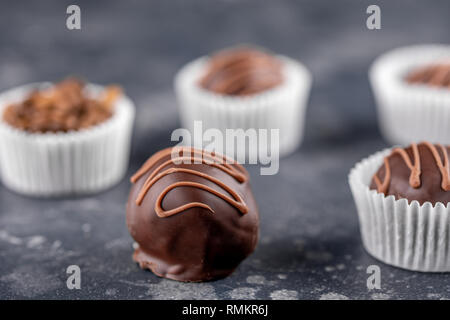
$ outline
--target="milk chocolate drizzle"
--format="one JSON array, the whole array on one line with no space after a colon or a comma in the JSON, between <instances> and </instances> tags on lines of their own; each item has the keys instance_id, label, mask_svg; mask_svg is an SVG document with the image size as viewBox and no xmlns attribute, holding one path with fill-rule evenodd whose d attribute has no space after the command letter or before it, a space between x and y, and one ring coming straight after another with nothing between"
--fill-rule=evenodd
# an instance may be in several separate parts
<instances>
[{"instance_id":1,"label":"milk chocolate drizzle","mask_svg":"<svg viewBox=\"0 0 450 320\"><path fill-rule=\"evenodd\" d=\"M280 61L271 55L251 48L241 48L239 49L231 49L225 50L212 56L208 64L207 71L201 79L200 84L203 88L220 94L231 95L248 95L270 89L278 85L283 81L282 70Z\"/></svg>"},{"instance_id":2,"label":"milk chocolate drizzle","mask_svg":"<svg viewBox=\"0 0 450 320\"><path fill-rule=\"evenodd\" d=\"M391 172L389 158L398 153L407 165L411 172L409 179L410 186L414 188L419 188L421 185L421 166L419 149L417 144L414 143L411 145L413 153L413 164L405 149L399 148L394 148L390 155L384 158L385 175L382 183L376 173L373 178L378 192L386 194L389 188L391 177ZM427 147L431 152L436 162L436 164L440 171L442 179L441 182L441 188L445 191L450 191L450 175L448 154L446 148L440 144L434 145L428 142L423 142L420 144ZM440 148L443 154L444 160L444 164L443 162L436 146Z\"/></svg>"},{"instance_id":3,"label":"milk chocolate drizzle","mask_svg":"<svg viewBox=\"0 0 450 320\"><path fill-rule=\"evenodd\" d=\"M214 183L230 194L232 198L206 185L191 181L182 181L176 182L168 186L161 192L156 201L155 206L155 212L160 217L168 217L179 213L191 208L196 207L204 208L214 213L214 211L209 205L199 202L191 202L170 210L164 210L162 207L162 202L165 196L172 190L178 187L192 187L204 190L222 199L244 214L248 213L248 208L240 195L234 190L218 179L200 171L185 168L173 167L167 169L163 171L164 168L172 164L176 165L181 164L187 160L192 164L204 164L212 166L221 170L229 175L240 183L247 181L248 177L244 168L237 163L223 156L219 156L208 152L187 147L181 147L176 149L183 152L183 156L173 157L159 165L146 179L142 188L136 200L137 206L141 205L146 195L154 184L164 176L175 173L185 173L198 176L208 180ZM157 153L147 160L141 168L131 178L131 182L135 183L152 168L155 164L163 158L172 154L172 148L168 148ZM186 150L190 155L185 157Z\"/></svg>"}]
</instances>

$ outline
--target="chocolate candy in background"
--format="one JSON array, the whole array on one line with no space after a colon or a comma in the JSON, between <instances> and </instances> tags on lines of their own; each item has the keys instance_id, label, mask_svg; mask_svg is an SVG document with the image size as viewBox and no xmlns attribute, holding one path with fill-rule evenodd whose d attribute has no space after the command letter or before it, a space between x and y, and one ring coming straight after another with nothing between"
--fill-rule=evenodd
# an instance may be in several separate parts
<instances>
[{"instance_id":1,"label":"chocolate candy in background","mask_svg":"<svg viewBox=\"0 0 450 320\"><path fill-rule=\"evenodd\" d=\"M282 68L281 63L276 57L262 51L247 47L239 47L237 48L224 50L211 56L207 64L205 73L200 81L200 85L205 89L219 94L228 95L249 95L259 93L273 88L279 85L283 82Z\"/></svg>"},{"instance_id":2,"label":"chocolate candy in background","mask_svg":"<svg viewBox=\"0 0 450 320\"><path fill-rule=\"evenodd\" d=\"M58 83L54 84L47 88L30 92L26 98L21 102L12 104L6 107L2 116L4 121L13 127L26 131L34 133L57 132L66 132L84 129L100 124L111 118L114 112L114 104L123 91L117 86L108 86L100 96L95 98L90 96L85 92L86 86L84 82L75 78L68 78Z\"/></svg>"},{"instance_id":3,"label":"chocolate candy in background","mask_svg":"<svg viewBox=\"0 0 450 320\"><path fill-rule=\"evenodd\" d=\"M258 239L259 217L257 206L251 190L247 171L240 164L222 164L217 161L221 156L215 158L214 164L201 163L181 164L174 164L175 157L171 157L172 147L161 151L152 156L132 178L133 183L127 205L127 225L131 235L137 243L133 258L141 267L150 269L158 276L180 281L206 281L225 277L232 273L242 260L254 251ZM183 147L181 154L188 161L203 159L213 159L205 155L203 151Z\"/></svg>"},{"instance_id":4,"label":"chocolate candy in background","mask_svg":"<svg viewBox=\"0 0 450 320\"><path fill-rule=\"evenodd\" d=\"M370 188L386 195L393 195L397 199L405 198L411 201L416 200L421 204L430 201L433 205L440 202L446 205L450 200L449 154L450 149L441 145L434 145L428 142L423 142L419 144L413 144L405 149L399 148L393 149L392 153L384 159L384 163L373 177Z\"/></svg>"}]
</instances>

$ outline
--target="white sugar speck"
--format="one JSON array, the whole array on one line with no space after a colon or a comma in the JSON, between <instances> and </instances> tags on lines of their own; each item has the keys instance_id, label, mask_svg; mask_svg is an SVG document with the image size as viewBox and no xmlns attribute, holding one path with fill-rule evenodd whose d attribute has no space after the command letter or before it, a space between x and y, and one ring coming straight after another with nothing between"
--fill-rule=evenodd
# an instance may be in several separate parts
<instances>
[{"instance_id":1,"label":"white sugar speck","mask_svg":"<svg viewBox=\"0 0 450 320\"><path fill-rule=\"evenodd\" d=\"M90 224L84 223L86 224L83 224L81 228L83 229L81 230L85 233L89 233L90 232L92 228Z\"/></svg>"},{"instance_id":2,"label":"white sugar speck","mask_svg":"<svg viewBox=\"0 0 450 320\"><path fill-rule=\"evenodd\" d=\"M240 287L242 288L236 288L228 292L228 296L229 295L231 299L241 300L254 299L256 298L256 293L260 290L256 288L244 287Z\"/></svg>"},{"instance_id":3,"label":"white sugar speck","mask_svg":"<svg viewBox=\"0 0 450 320\"><path fill-rule=\"evenodd\" d=\"M253 276L248 276L246 280L248 284L259 284L261 285L266 283L266 280L264 276L256 275L251 275Z\"/></svg>"},{"instance_id":4,"label":"white sugar speck","mask_svg":"<svg viewBox=\"0 0 450 320\"><path fill-rule=\"evenodd\" d=\"M391 297L387 294L383 293L374 293L371 295L371 299L376 300L389 300L390 298Z\"/></svg>"},{"instance_id":5,"label":"white sugar speck","mask_svg":"<svg viewBox=\"0 0 450 320\"><path fill-rule=\"evenodd\" d=\"M117 293L117 289L113 288L109 289L108 288L105 292L105 295L110 296L115 296Z\"/></svg>"},{"instance_id":6,"label":"white sugar speck","mask_svg":"<svg viewBox=\"0 0 450 320\"><path fill-rule=\"evenodd\" d=\"M270 298L273 300L297 300L298 298L298 292L293 290L288 290L282 289L284 290L278 290L274 291L270 294Z\"/></svg>"},{"instance_id":7,"label":"white sugar speck","mask_svg":"<svg viewBox=\"0 0 450 320\"><path fill-rule=\"evenodd\" d=\"M24 242L23 241L22 239L15 236L11 235L5 230L0 230L0 240L2 240L10 244L15 245L20 245Z\"/></svg>"},{"instance_id":8,"label":"white sugar speck","mask_svg":"<svg viewBox=\"0 0 450 320\"><path fill-rule=\"evenodd\" d=\"M347 296L340 294L332 292L329 293L323 294L322 294L319 299L320 300L349 300L349 298Z\"/></svg>"},{"instance_id":9,"label":"white sugar speck","mask_svg":"<svg viewBox=\"0 0 450 320\"><path fill-rule=\"evenodd\" d=\"M33 236L28 239L27 243L27 247L30 248L37 248L41 246L46 240L46 238L42 236L38 235L37 236Z\"/></svg>"},{"instance_id":10,"label":"white sugar speck","mask_svg":"<svg viewBox=\"0 0 450 320\"><path fill-rule=\"evenodd\" d=\"M337 270L343 270L347 267L343 264L339 264L336 266Z\"/></svg>"},{"instance_id":11,"label":"white sugar speck","mask_svg":"<svg viewBox=\"0 0 450 320\"><path fill-rule=\"evenodd\" d=\"M54 250L56 250L60 248L62 243L60 240L55 240L57 241L54 241L51 248Z\"/></svg>"}]
</instances>

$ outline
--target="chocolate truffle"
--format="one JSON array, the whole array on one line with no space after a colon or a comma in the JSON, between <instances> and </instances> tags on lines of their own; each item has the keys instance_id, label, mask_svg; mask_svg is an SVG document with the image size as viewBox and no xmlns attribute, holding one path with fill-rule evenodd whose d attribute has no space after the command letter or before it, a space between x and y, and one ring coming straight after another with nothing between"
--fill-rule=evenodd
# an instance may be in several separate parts
<instances>
[{"instance_id":1,"label":"chocolate truffle","mask_svg":"<svg viewBox=\"0 0 450 320\"><path fill-rule=\"evenodd\" d=\"M416 200L421 204L430 201L433 205L440 202L446 205L450 200L449 152L449 148L438 144L434 145L428 142L423 142L418 144L414 143L405 149L401 148L393 148L391 154L384 158L384 163L379 169L373 177L370 188L386 195L393 195L397 199L405 198L411 201Z\"/></svg>"},{"instance_id":2,"label":"chocolate truffle","mask_svg":"<svg viewBox=\"0 0 450 320\"><path fill-rule=\"evenodd\" d=\"M443 63L430 65L414 70L407 75L406 80L409 83L424 84L432 86L441 87L445 87L450 88L450 62L448 63Z\"/></svg>"},{"instance_id":3,"label":"chocolate truffle","mask_svg":"<svg viewBox=\"0 0 450 320\"><path fill-rule=\"evenodd\" d=\"M258 210L249 185L249 176L245 168L227 158L200 150L187 147L176 147L162 150L151 156L131 179L132 186L127 205L127 225L131 235L138 244L132 257L141 267L149 269L159 276L175 280L196 282L211 280L227 276L233 272L240 262L253 252L257 243L259 219Z\"/></svg>"},{"instance_id":4,"label":"chocolate truffle","mask_svg":"<svg viewBox=\"0 0 450 320\"><path fill-rule=\"evenodd\" d=\"M121 93L121 89L116 86L108 86L99 99L88 97L85 93L85 84L77 79L70 78L42 90L34 91L22 102L10 105L5 110L3 114L3 118L5 122L14 127L22 130L34 133L57 132L75 131L97 125L107 120L112 116L114 103Z\"/></svg>"},{"instance_id":5,"label":"chocolate truffle","mask_svg":"<svg viewBox=\"0 0 450 320\"><path fill-rule=\"evenodd\" d=\"M210 58L206 68L206 71L200 81L200 85L205 89L219 94L228 95L249 95L262 92L280 85L283 81L281 62L276 58L269 54L255 49L244 47L233 49L225 50L214 55Z\"/></svg>"}]
</instances>

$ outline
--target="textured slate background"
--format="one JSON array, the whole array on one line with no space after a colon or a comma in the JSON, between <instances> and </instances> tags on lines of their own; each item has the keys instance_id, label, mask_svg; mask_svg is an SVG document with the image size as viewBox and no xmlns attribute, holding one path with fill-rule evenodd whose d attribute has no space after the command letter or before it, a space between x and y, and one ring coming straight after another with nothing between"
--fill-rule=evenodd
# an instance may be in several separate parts
<instances>
[{"instance_id":1,"label":"textured slate background","mask_svg":"<svg viewBox=\"0 0 450 320\"><path fill-rule=\"evenodd\" d=\"M254 43L303 61L315 76L307 116L305 142L295 154L282 160L279 175L267 177L258 176L258 168L250 168L255 194L261 210L261 238L256 252L228 279L202 284L185 284L161 279L140 269L131 261L132 241L126 229L124 208L130 186L126 179L115 188L98 195L77 199L37 200L14 194L0 186L0 298L89 299L107 298L210 299L260 298L265 299L357 299L450 298L449 276L444 274L425 274L405 271L390 267L373 259L362 249L355 207L347 183L347 174L356 161L386 146L377 129L375 108L367 77L367 69L376 56L391 48L414 43L449 42L449 19L450 5L447 0L427 1L233 1L184 0L168 1L43 1L0 1L0 90L35 81L57 80L74 73L97 83L120 83L137 104L138 111L129 176L150 155L162 147L170 146L170 132L179 126L172 84L173 75L184 63L211 51L242 42ZM69 3L80 3L82 11L82 31L68 31L65 27L65 9ZM374 2L382 7L382 31L370 31L365 28L366 7ZM382 274L382 290L369 291L366 287L366 267L372 264L380 265ZM82 290L71 291L66 288L66 266L78 264L82 270Z\"/></svg>"}]
</instances>

